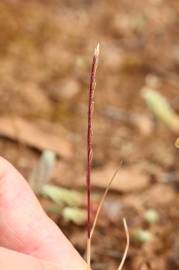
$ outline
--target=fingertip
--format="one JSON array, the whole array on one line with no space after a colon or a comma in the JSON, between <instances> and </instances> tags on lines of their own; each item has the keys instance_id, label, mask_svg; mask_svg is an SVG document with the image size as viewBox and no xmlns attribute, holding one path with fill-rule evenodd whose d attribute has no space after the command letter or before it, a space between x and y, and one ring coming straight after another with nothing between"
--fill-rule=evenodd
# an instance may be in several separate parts
<instances>
[{"instance_id":1,"label":"fingertip","mask_svg":"<svg viewBox=\"0 0 179 270\"><path fill-rule=\"evenodd\" d=\"M1 156L0 157L0 183L1 185L1 181L5 178L4 177L9 171L9 170L12 166L8 161Z\"/></svg>"},{"instance_id":2,"label":"fingertip","mask_svg":"<svg viewBox=\"0 0 179 270\"><path fill-rule=\"evenodd\" d=\"M38 258L48 260L57 263L61 263L64 269L73 269L73 265L77 267L80 270L84 268L85 262L53 221L46 215L36 197L26 181L23 177L8 161L1 157L0 158L0 232L0 246L2 246L13 250L27 254L30 254ZM73 260L69 260L69 258L73 258Z\"/></svg>"}]
</instances>

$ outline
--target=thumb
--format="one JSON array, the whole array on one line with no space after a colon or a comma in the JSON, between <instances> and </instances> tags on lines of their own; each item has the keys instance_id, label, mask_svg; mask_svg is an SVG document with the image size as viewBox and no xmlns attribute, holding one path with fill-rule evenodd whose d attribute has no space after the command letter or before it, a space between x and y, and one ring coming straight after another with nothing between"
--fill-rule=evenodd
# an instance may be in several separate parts
<instances>
[{"instance_id":1,"label":"thumb","mask_svg":"<svg viewBox=\"0 0 179 270\"><path fill-rule=\"evenodd\" d=\"M60 265L62 269L67 270L77 269L79 270L84 269L85 263L83 260L54 222L47 216L41 207L37 199L27 183L19 172L6 160L0 157L0 246L20 252L32 255L38 258L51 261Z\"/></svg>"},{"instance_id":2,"label":"thumb","mask_svg":"<svg viewBox=\"0 0 179 270\"><path fill-rule=\"evenodd\" d=\"M56 264L41 260L31 256L20 253L3 248L0 248L0 260L1 270L22 270L26 269L31 270L62 270L62 268ZM76 270L75 267L74 270Z\"/></svg>"}]
</instances>

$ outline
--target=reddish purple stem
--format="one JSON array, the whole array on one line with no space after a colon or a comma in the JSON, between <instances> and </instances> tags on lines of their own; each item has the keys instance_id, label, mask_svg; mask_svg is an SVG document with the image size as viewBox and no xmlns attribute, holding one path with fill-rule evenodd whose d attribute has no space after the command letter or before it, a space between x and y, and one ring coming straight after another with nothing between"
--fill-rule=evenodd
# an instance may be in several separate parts
<instances>
[{"instance_id":1,"label":"reddish purple stem","mask_svg":"<svg viewBox=\"0 0 179 270\"><path fill-rule=\"evenodd\" d=\"M87 139L87 172L86 177L87 197L87 233L88 239L90 238L91 224L91 171L93 154L92 139L93 132L92 119L93 115L94 99L94 92L96 84L96 73L98 61L99 49L99 45L98 45L95 50L94 56L93 57L90 75L89 95L88 104L88 120Z\"/></svg>"}]
</instances>

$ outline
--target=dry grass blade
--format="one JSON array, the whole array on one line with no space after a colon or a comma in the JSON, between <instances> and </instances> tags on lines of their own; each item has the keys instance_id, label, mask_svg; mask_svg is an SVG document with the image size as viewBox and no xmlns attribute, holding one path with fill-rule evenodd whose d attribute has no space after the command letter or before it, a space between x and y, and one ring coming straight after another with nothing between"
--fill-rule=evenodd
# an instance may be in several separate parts
<instances>
[{"instance_id":1,"label":"dry grass blade","mask_svg":"<svg viewBox=\"0 0 179 270\"><path fill-rule=\"evenodd\" d=\"M127 239L126 246L122 259L120 264L118 268L118 270L121 270L122 269L127 256L128 251L129 247L130 240L128 228L127 223L125 218L123 218L123 222L126 235L126 241Z\"/></svg>"},{"instance_id":2,"label":"dry grass blade","mask_svg":"<svg viewBox=\"0 0 179 270\"><path fill-rule=\"evenodd\" d=\"M93 223L90 235L90 238L88 240L88 246L89 252L91 249L91 242L97 222L101 209L106 197L109 190L112 184L116 177L119 170L120 169L117 169L111 178L107 186L99 204L95 217ZM125 231L127 241L126 243L126 247L120 264L118 270L121 270L123 266L126 259L129 247L129 243L130 241L128 228L127 223L125 218L123 218L123 223ZM89 260L88 256L87 257ZM88 269L90 269L89 267ZM88 260L87 261L88 263Z\"/></svg>"},{"instance_id":3,"label":"dry grass blade","mask_svg":"<svg viewBox=\"0 0 179 270\"><path fill-rule=\"evenodd\" d=\"M98 207L97 210L92 226L91 232L90 235L90 239L92 238L96 225L100 212L101 209L105 199L110 188L115 178L116 177L119 170L120 169L117 169L111 178L108 184L102 197Z\"/></svg>"},{"instance_id":4,"label":"dry grass blade","mask_svg":"<svg viewBox=\"0 0 179 270\"><path fill-rule=\"evenodd\" d=\"M90 267L91 262L90 264L91 258L91 240L95 229L100 212L105 199L112 183L114 180L119 170L120 169L117 169L111 178L108 184L102 197L98 207L97 210L92 226L90 233L90 237L87 240L87 270L88 270L92 269Z\"/></svg>"}]
</instances>

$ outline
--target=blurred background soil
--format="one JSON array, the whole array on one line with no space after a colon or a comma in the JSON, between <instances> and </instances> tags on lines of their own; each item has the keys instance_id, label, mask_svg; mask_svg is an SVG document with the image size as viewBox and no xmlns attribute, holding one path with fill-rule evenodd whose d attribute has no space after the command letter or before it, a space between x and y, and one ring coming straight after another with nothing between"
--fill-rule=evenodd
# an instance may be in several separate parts
<instances>
[{"instance_id":1,"label":"blurred background soil","mask_svg":"<svg viewBox=\"0 0 179 270\"><path fill-rule=\"evenodd\" d=\"M13 163L21 172L28 179L43 150L49 148L57 152L58 162L52 180L56 184L75 190L84 189L85 183L87 114L87 95L90 65L94 49L99 41L101 49L95 96L94 131L94 158L93 162L94 182L94 191L102 195L109 179L116 169L120 167L119 175L124 181L116 179L115 184L109 194L102 211L92 244L92 270L105 269L112 270L117 269L125 246L125 236L121 217L126 217L130 233L131 243L124 269L133 270L162 269L179 269L179 164L179 153L174 144L178 134L173 132L152 115L141 94L142 89L149 84L155 85L158 92L165 96L175 111L179 114L179 26L179 2L175 0L119 0L99 0L35 1L5 0L0 3L0 153ZM86 238L85 225L78 225L65 221L61 215L51 215L82 255L84 255ZM159 218L153 225L144 218L148 209L153 209ZM142 240L135 237L137 231L147 233ZM46 202L41 202L46 208Z\"/></svg>"}]
</instances>

